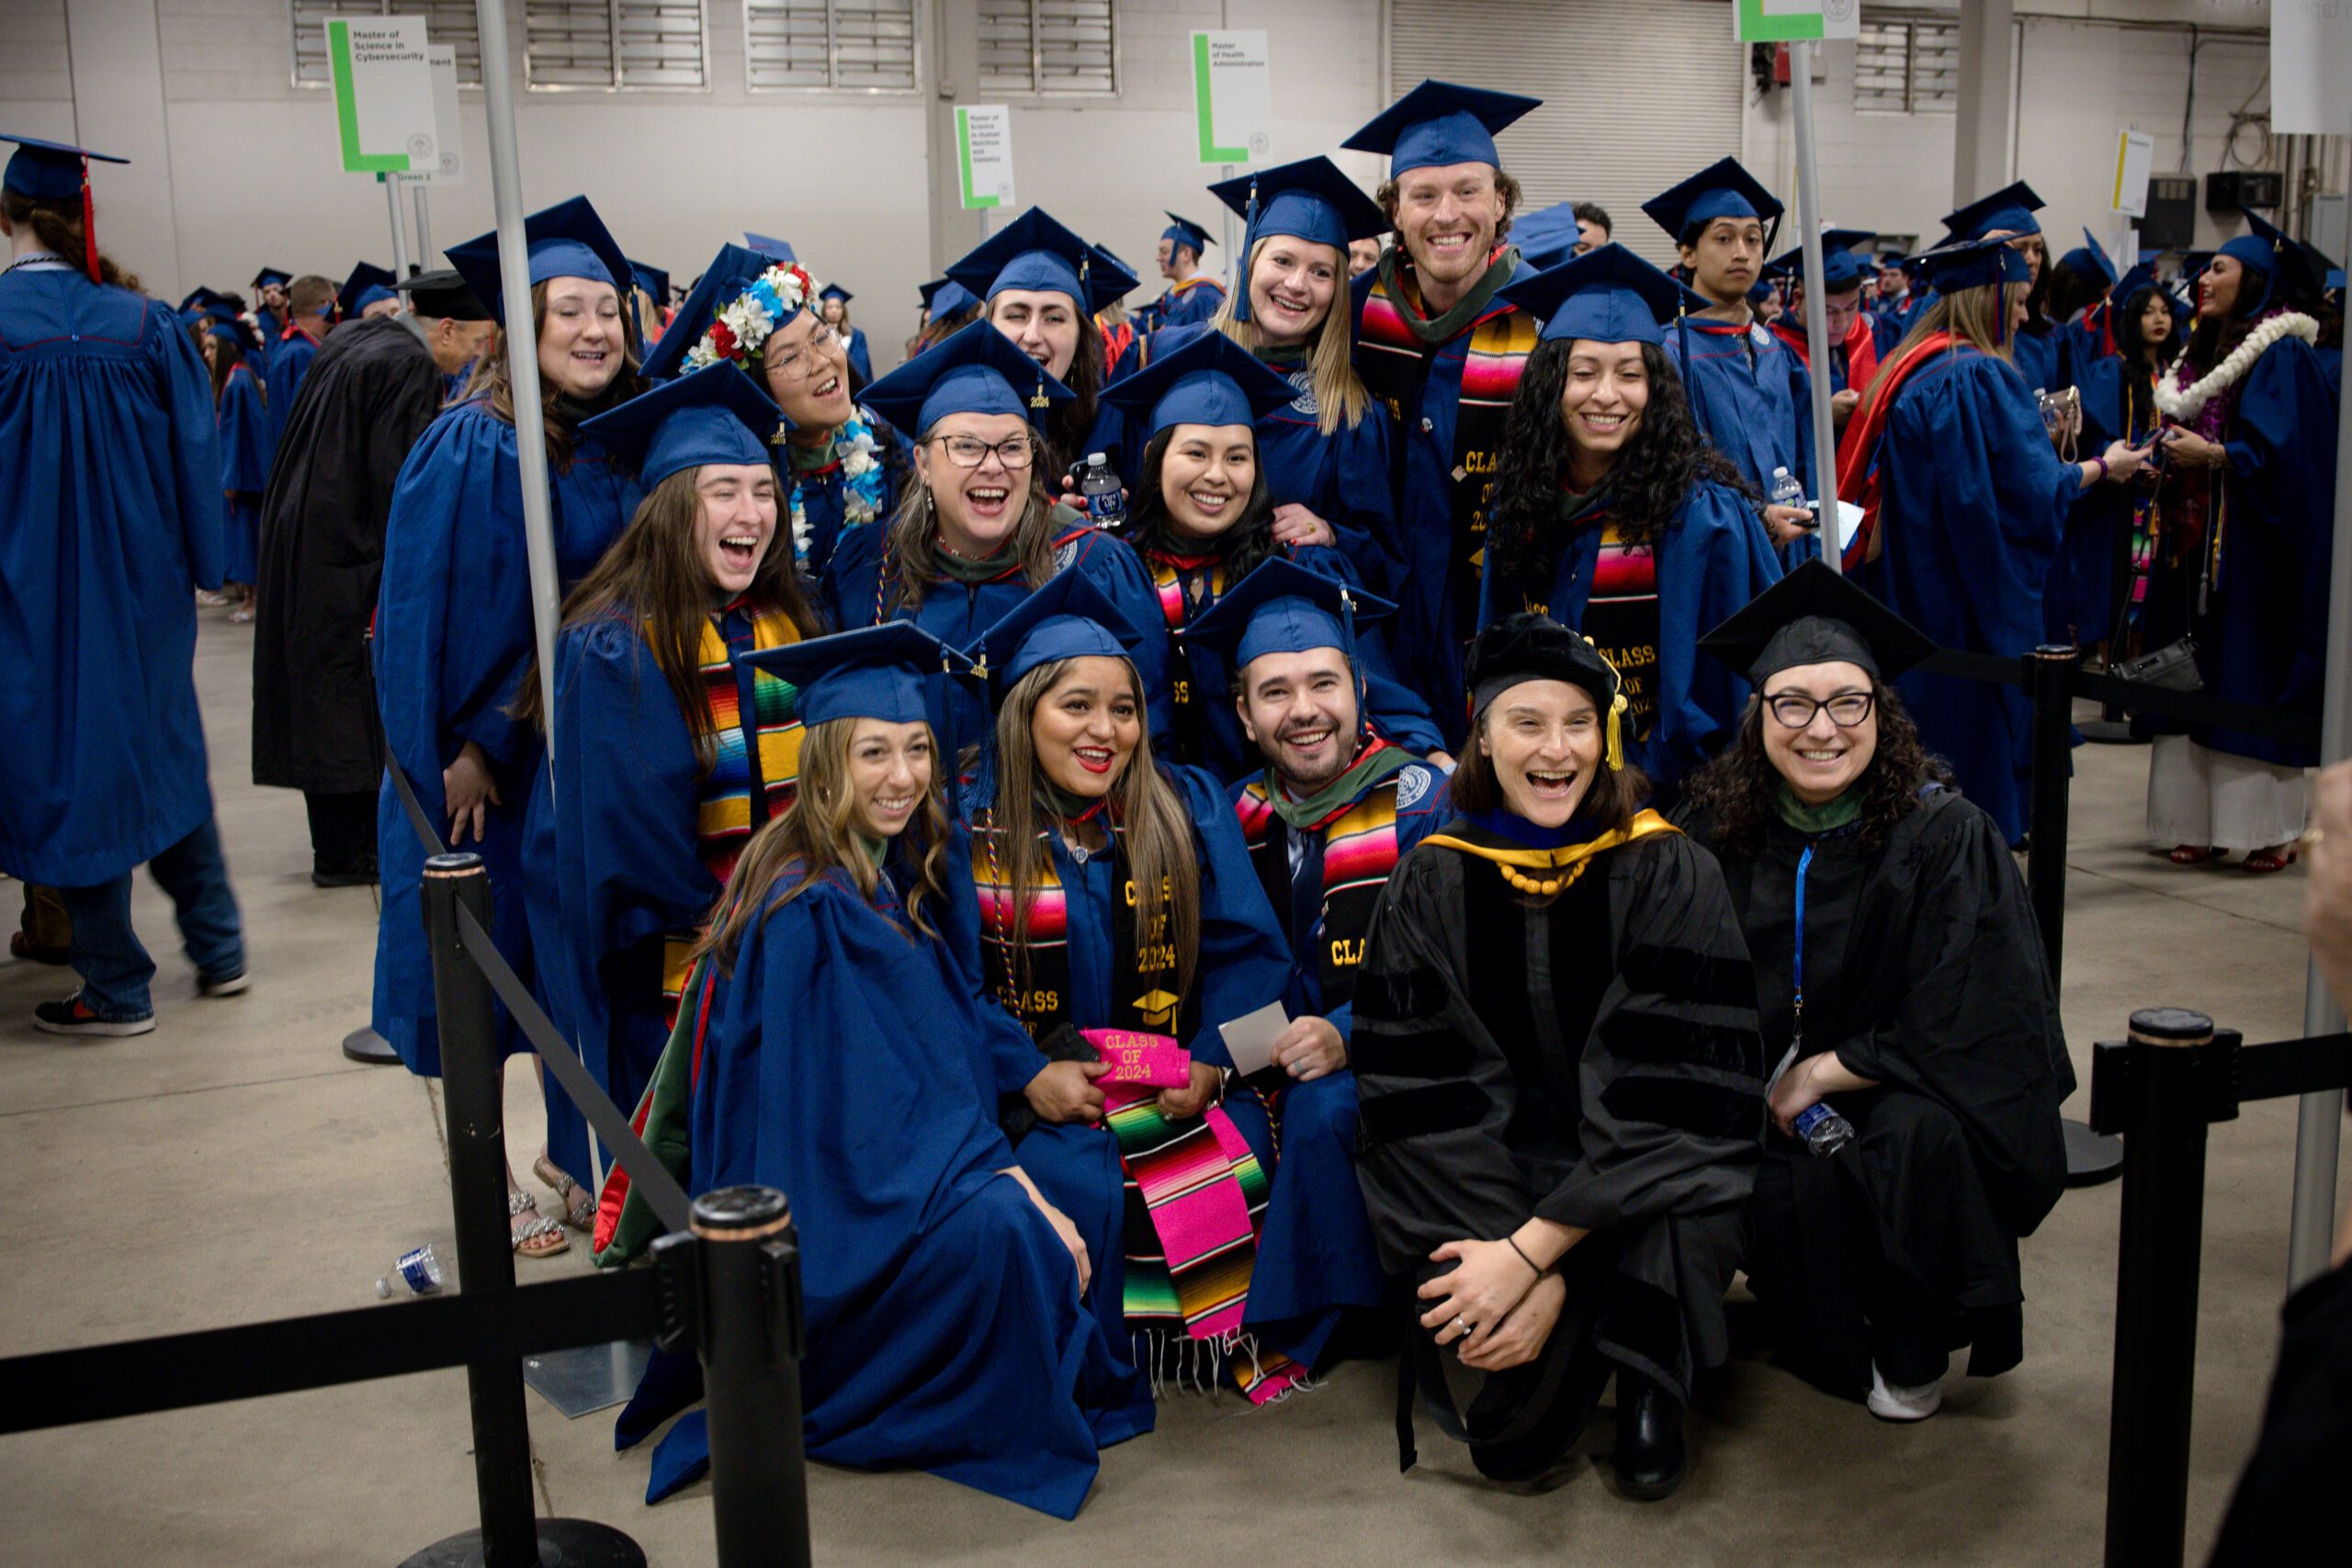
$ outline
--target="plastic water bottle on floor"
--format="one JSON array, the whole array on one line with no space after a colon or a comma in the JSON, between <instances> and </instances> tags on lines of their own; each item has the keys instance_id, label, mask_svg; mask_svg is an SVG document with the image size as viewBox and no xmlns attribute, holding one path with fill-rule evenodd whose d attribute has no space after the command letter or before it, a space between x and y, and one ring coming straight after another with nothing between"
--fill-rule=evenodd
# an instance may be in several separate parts
<instances>
[{"instance_id":1,"label":"plastic water bottle on floor","mask_svg":"<svg viewBox=\"0 0 2352 1568\"><path fill-rule=\"evenodd\" d=\"M431 1244L425 1244L402 1254L396 1261L392 1273L375 1281L379 1299L390 1300L401 1290L411 1295L422 1296L437 1293L443 1286L444 1277Z\"/></svg>"},{"instance_id":2,"label":"plastic water bottle on floor","mask_svg":"<svg viewBox=\"0 0 2352 1568\"><path fill-rule=\"evenodd\" d=\"M1080 487L1090 522L1095 528L1114 528L1125 521L1126 513L1124 487L1117 474L1109 465L1106 454L1097 451L1087 456Z\"/></svg>"},{"instance_id":3,"label":"plastic water bottle on floor","mask_svg":"<svg viewBox=\"0 0 2352 1568\"><path fill-rule=\"evenodd\" d=\"M1802 485L1786 467L1778 467L1774 469L1769 491L1769 500L1772 505L1800 507L1805 506Z\"/></svg>"},{"instance_id":4,"label":"plastic water bottle on floor","mask_svg":"<svg viewBox=\"0 0 2352 1568\"><path fill-rule=\"evenodd\" d=\"M1825 1101L1816 1101L1796 1115L1792 1125L1799 1141L1816 1157L1828 1157L1855 1138L1854 1127Z\"/></svg>"}]
</instances>

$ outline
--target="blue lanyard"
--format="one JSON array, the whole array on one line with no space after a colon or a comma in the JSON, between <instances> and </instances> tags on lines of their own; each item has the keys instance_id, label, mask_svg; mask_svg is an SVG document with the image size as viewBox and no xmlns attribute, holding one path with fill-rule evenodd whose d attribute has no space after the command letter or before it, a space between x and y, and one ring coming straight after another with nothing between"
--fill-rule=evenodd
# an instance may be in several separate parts
<instances>
[{"instance_id":1,"label":"blue lanyard","mask_svg":"<svg viewBox=\"0 0 2352 1568\"><path fill-rule=\"evenodd\" d=\"M1793 998L1792 1047L1801 1048L1803 1034L1803 977L1806 876L1816 847L1810 840L1802 852L1796 874L1795 896L1795 932L1792 971Z\"/></svg>"}]
</instances>

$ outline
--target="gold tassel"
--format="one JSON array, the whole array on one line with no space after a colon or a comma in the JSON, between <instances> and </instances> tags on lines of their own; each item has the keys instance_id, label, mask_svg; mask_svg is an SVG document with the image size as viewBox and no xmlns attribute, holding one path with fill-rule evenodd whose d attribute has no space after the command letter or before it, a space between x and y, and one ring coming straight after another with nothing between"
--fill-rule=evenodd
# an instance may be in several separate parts
<instances>
[{"instance_id":1,"label":"gold tassel","mask_svg":"<svg viewBox=\"0 0 2352 1568\"><path fill-rule=\"evenodd\" d=\"M1608 769L1613 773L1622 771L1624 764L1622 739L1622 716L1628 710L1628 700L1621 691L1613 696L1607 722L1604 761Z\"/></svg>"}]
</instances>

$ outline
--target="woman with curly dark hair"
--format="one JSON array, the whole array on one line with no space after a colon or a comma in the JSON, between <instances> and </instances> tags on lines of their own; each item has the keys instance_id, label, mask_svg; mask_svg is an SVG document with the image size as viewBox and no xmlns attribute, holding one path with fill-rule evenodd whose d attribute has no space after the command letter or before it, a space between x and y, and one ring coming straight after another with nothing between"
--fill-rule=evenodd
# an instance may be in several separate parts
<instances>
[{"instance_id":1,"label":"woman with curly dark hair","mask_svg":"<svg viewBox=\"0 0 2352 1568\"><path fill-rule=\"evenodd\" d=\"M1996 822L1951 789L1944 764L1928 754L1891 682L1934 649L1922 634L1818 561L1807 563L1701 642L1702 649L1747 674L1756 688L1734 746L1690 782L1680 824L1719 860L1753 963L1766 1061L1781 1063L1770 1092L1770 1126L1748 1212L1747 1269L1797 1371L1891 1422L1921 1420L1937 1410L1950 1351L1971 1345L1970 1374L1992 1377L2022 1358L2018 1244L2056 1201L2065 1175L2059 1106L2075 1083L2026 891Z\"/></svg>"},{"instance_id":2,"label":"woman with curly dark hair","mask_svg":"<svg viewBox=\"0 0 2352 1568\"><path fill-rule=\"evenodd\" d=\"M1527 610L1548 614L1590 638L1626 679L1628 757L1665 793L1726 743L1746 689L1733 675L1701 665L1691 650L1699 631L1720 621L1780 577L1780 567L1740 474L1698 432L1680 380L1664 352L1660 322L1703 301L1623 248L1612 245L1510 286L1502 297L1547 321L1520 381L1504 435L1489 521L1478 625Z\"/></svg>"}]
</instances>

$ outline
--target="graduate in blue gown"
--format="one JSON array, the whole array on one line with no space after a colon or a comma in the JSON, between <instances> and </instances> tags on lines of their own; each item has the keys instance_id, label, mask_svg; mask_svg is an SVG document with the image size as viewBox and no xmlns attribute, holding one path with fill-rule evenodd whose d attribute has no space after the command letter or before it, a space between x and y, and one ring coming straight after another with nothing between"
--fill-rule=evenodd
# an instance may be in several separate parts
<instances>
[{"instance_id":1,"label":"graduate in blue gown","mask_svg":"<svg viewBox=\"0 0 2352 1568\"><path fill-rule=\"evenodd\" d=\"M254 319L265 346L275 343L283 330L287 315L287 290L294 276L280 269L264 265L253 277L250 286L254 291Z\"/></svg>"},{"instance_id":2,"label":"graduate in blue gown","mask_svg":"<svg viewBox=\"0 0 2352 1568\"><path fill-rule=\"evenodd\" d=\"M401 302L393 288L398 279L390 269L362 261L356 264L337 292L337 323L355 321L376 315L397 313Z\"/></svg>"},{"instance_id":3,"label":"graduate in blue gown","mask_svg":"<svg viewBox=\"0 0 2352 1568\"><path fill-rule=\"evenodd\" d=\"M1125 437L1120 416L1100 400L1109 372L1097 313L1136 287L1136 277L1102 247L1092 245L1037 208L1032 208L948 267L947 277L983 302L981 314L1073 394L1047 413L1043 425L1048 451L1039 473L1050 496L1076 487L1070 473L1098 451L1117 465ZM933 303L934 321L948 313L943 297Z\"/></svg>"},{"instance_id":4,"label":"graduate in blue gown","mask_svg":"<svg viewBox=\"0 0 2352 1568\"><path fill-rule=\"evenodd\" d=\"M83 982L75 997L37 1005L35 1024L51 1032L124 1036L154 1029L149 981L156 967L130 926L131 872L145 862L170 896L203 994L223 994L244 987L243 938L216 833L192 664L197 630L192 590L218 588L223 569L221 466L214 409L198 350L170 309L148 299L96 247L85 202L90 160L124 161L31 138L6 137L18 145L0 177L0 217L13 256L0 285L0 866L27 883L57 888L73 919L69 960Z\"/></svg>"},{"instance_id":5,"label":"graduate in blue gown","mask_svg":"<svg viewBox=\"0 0 2352 1568\"><path fill-rule=\"evenodd\" d=\"M2045 205L2027 182L2019 181L1961 207L1946 216L1943 246L1991 238L2005 241L2027 261L2030 290L2041 291L2049 262L2047 243L2036 213ZM2031 391L2058 391L2070 384L2063 335L2055 323L2042 320L2030 293L2028 318L2009 343L2011 362Z\"/></svg>"},{"instance_id":6,"label":"graduate in blue gown","mask_svg":"<svg viewBox=\"0 0 2352 1568\"><path fill-rule=\"evenodd\" d=\"M1926 256L1938 298L1895 351L1849 425L1841 448L1839 494L1866 511L1845 562L1865 586L1943 647L2016 659L2041 642L2044 627L2043 597L2068 512L2085 489L2100 479L2127 480L2146 455L2115 441L2098 459L2071 464L2058 457L2026 382L2008 361L2030 282L2027 261L2016 249L1996 239L1940 247ZM2030 750L2028 704L2019 689L1915 671L1898 682L1929 750L1949 760L1961 790L1991 816L2012 846L2026 833Z\"/></svg>"},{"instance_id":7,"label":"graduate in blue gown","mask_svg":"<svg viewBox=\"0 0 2352 1568\"><path fill-rule=\"evenodd\" d=\"M667 1040L692 946L750 837L795 799L802 731L787 684L753 671L751 655L819 635L784 538L768 443L781 415L747 377L716 365L656 388L583 423L581 433L634 468L646 495L621 537L568 599L557 646L551 765L534 773L524 829L526 864L540 869L525 888L532 946L550 1014L616 1106L637 1106ZM558 1190L579 1222L594 1201L567 1174L588 1171L586 1125L560 1086L548 1085L548 1145ZM517 694L526 719L541 713L536 667Z\"/></svg>"},{"instance_id":8,"label":"graduate in blue gown","mask_svg":"<svg viewBox=\"0 0 2352 1568\"><path fill-rule=\"evenodd\" d=\"M266 341L263 378L270 394L267 402L274 443L282 438L289 413L304 377L332 323L336 307L336 285L323 276L309 275L297 278L289 288L286 324L275 338Z\"/></svg>"},{"instance_id":9,"label":"graduate in blue gown","mask_svg":"<svg viewBox=\"0 0 2352 1568\"><path fill-rule=\"evenodd\" d=\"M1226 302L1227 290L1223 282L1202 269L1205 251L1213 243L1206 230L1200 224L1169 211L1170 225L1157 241L1157 259L1161 276L1169 280L1169 288L1139 312L1139 331L1146 334L1171 328L1206 324Z\"/></svg>"},{"instance_id":10,"label":"graduate in blue gown","mask_svg":"<svg viewBox=\"0 0 2352 1568\"><path fill-rule=\"evenodd\" d=\"M826 285L820 291L821 313L826 322L842 340L849 363L856 378L856 387L861 389L875 378L866 334L849 320L848 306L855 296L844 287L835 283Z\"/></svg>"},{"instance_id":11,"label":"graduate in blue gown","mask_svg":"<svg viewBox=\"0 0 2352 1568\"><path fill-rule=\"evenodd\" d=\"M998 1125L999 1055L1038 1055L1016 1025L980 993L970 968L970 894L952 877L958 858L923 688L946 651L919 628L892 624L759 654L765 670L800 688L810 800L766 827L745 855L731 902L695 976L700 1065L692 1084L690 1190L758 1182L789 1193L800 1253L803 1425L809 1458L860 1469L919 1468L1064 1519L1076 1516L1093 1482L1099 1448L1150 1428L1148 1388L1115 1361L1087 1296L1104 1288L1086 1235L1026 1171ZM699 1371L684 1357L659 1356L616 1433L626 1450L700 1391ZM707 1421L695 1411L664 1437L651 1458L649 1502L693 1482L708 1467Z\"/></svg>"},{"instance_id":12,"label":"graduate in blue gown","mask_svg":"<svg viewBox=\"0 0 2352 1568\"><path fill-rule=\"evenodd\" d=\"M252 591L258 581L258 533L261 503L275 451L263 390L247 360L248 339L242 322L212 321L207 330L207 356L212 372L221 457L220 482L225 506L224 582L244 588L234 619L252 620Z\"/></svg>"},{"instance_id":13,"label":"graduate in blue gown","mask_svg":"<svg viewBox=\"0 0 2352 1568\"><path fill-rule=\"evenodd\" d=\"M1180 647L1172 677L1173 727L1159 733L1160 754L1172 761L1202 766L1227 784L1253 769L1252 754L1227 696L1232 671L1216 648L1184 641L1182 632L1262 560L1282 556L1353 588L1363 584L1347 554L1327 545L1286 543L1258 456L1256 423L1291 404L1290 384L1224 333L1206 330L1144 371L1114 384L1107 397L1146 441L1120 536L1136 553L1152 581L1159 615ZM1374 642L1365 649L1368 716L1380 733L1419 753L1441 750L1443 740L1420 698L1396 681L1384 649Z\"/></svg>"},{"instance_id":14,"label":"graduate in blue gown","mask_svg":"<svg viewBox=\"0 0 2352 1568\"><path fill-rule=\"evenodd\" d=\"M1812 429L1810 374L1802 359L1755 317L1747 297L1761 274L1783 207L1736 159L1724 158L1644 204L1644 210L1671 236L1704 309L1686 310L1664 339L1664 352L1682 380L1697 428L1761 496L1769 497L1778 470L1796 478L1808 500L1821 494ZM1809 510L1773 504L1764 511L1765 525L1786 566L1819 553Z\"/></svg>"},{"instance_id":15,"label":"graduate in blue gown","mask_svg":"<svg viewBox=\"0 0 2352 1568\"><path fill-rule=\"evenodd\" d=\"M1090 1299L1115 1355L1129 1364L1131 1330L1145 1362L1165 1359L1183 1380L1208 1382L1220 1359L1254 1404L1281 1393L1301 1375L1278 1337L1254 1338L1242 1259L1261 1251L1267 1176L1280 1182L1265 1107L1254 1091L1225 1081L1231 1061L1217 1027L1283 998L1290 967L1282 931L1256 877L1225 790L1203 770L1165 765L1154 758L1132 656L1144 636L1083 578L1065 573L1021 605L972 649L999 718L990 771L967 796L982 964L989 987L1051 1061L1012 1105L1022 1163L1088 1240L1096 1272ZM1227 1269L1170 1269L1136 1188L1122 1201L1121 1150L1129 1131L1144 1134L1148 1147L1186 1150L1185 1171L1226 1203ZM1191 1055L1182 1078L1114 1111L1109 1132L1088 1125L1104 1118L1107 1085L1080 1031L1106 1029L1170 1036ZM1129 1178L1141 1183L1149 1156L1129 1153Z\"/></svg>"},{"instance_id":16,"label":"graduate in blue gown","mask_svg":"<svg viewBox=\"0 0 2352 1568\"><path fill-rule=\"evenodd\" d=\"M484 366L471 399L439 414L408 455L390 503L374 633L377 699L386 731L389 767L400 767L434 827L452 847L479 850L492 877L497 942L521 976L532 974L524 910L526 874L552 874L552 867L527 867L522 853L524 808L544 754L537 732L512 711L535 640L517 441L503 355ZM637 508L642 490L578 423L635 390L635 361L615 279L628 276L625 257L583 197L528 218L530 299L510 301L501 292L494 233L452 247L447 257L500 321L517 308L532 313L548 408L549 488L558 579L567 589L588 574ZM372 1024L417 1074L439 1074L432 976L418 906L423 851L388 777L379 794L378 822L381 897Z\"/></svg>"},{"instance_id":17,"label":"graduate in blue gown","mask_svg":"<svg viewBox=\"0 0 2352 1568\"><path fill-rule=\"evenodd\" d=\"M1145 635L1136 655L1156 722L1170 723L1168 641L1151 582L1134 553L1076 511L1051 501L1043 429L1071 393L994 326L977 321L870 387L867 400L915 439L915 491L887 525L850 529L826 567L820 599L831 625L844 630L892 619L910 620L954 647L967 647L1056 573L1080 572ZM955 682L933 682L933 719L944 755L959 768L967 748L985 747L991 730L986 705L975 693Z\"/></svg>"},{"instance_id":18,"label":"graduate in blue gown","mask_svg":"<svg viewBox=\"0 0 2352 1568\"><path fill-rule=\"evenodd\" d=\"M1666 350L1677 313L1696 305L1688 289L1614 243L1554 269L1515 280L1504 296L1546 323L1521 382L1498 483L1480 615L1481 629L1514 614L1541 612L1590 638L1623 678L1625 755L1668 800L1682 778L1731 741L1748 690L1733 671L1694 657L1698 633L1746 604L1781 575L1741 477L1699 436Z\"/></svg>"}]
</instances>

